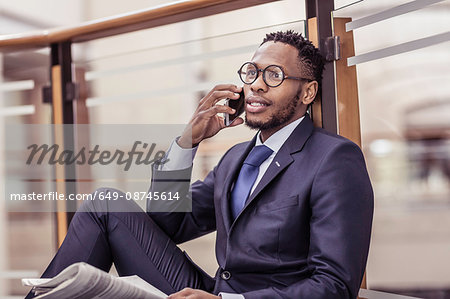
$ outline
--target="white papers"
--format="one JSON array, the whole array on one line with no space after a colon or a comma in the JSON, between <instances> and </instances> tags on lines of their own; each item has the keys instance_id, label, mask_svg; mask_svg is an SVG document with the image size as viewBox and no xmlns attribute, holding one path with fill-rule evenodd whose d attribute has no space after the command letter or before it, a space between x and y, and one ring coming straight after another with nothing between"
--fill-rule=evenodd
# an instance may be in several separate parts
<instances>
[{"instance_id":1,"label":"white papers","mask_svg":"<svg viewBox=\"0 0 450 299\"><path fill-rule=\"evenodd\" d=\"M46 299L74 299L81 298L85 299L92 298L115 298L130 299L134 298L151 299L157 299L166 298L167 295L137 276L117 277L111 275L86 263L75 263L64 270L52 279L22 279L22 284L26 286L32 286L37 299L45 298Z\"/></svg>"}]
</instances>

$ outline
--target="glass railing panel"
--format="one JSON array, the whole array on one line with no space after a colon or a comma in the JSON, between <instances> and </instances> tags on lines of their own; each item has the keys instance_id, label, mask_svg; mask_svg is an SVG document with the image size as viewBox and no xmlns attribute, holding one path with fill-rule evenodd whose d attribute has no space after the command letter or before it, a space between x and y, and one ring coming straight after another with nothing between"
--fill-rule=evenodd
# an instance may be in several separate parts
<instances>
[{"instance_id":1,"label":"glass railing panel","mask_svg":"<svg viewBox=\"0 0 450 299\"><path fill-rule=\"evenodd\" d=\"M415 2L427 3L426 1L388 2L365 1L347 7L332 13L334 17L352 17L353 24L365 19L368 21L355 25L360 26L353 31L355 40L364 38L370 35L372 38L364 43L355 43L355 52L357 56L363 54L402 44L414 42L423 39L427 39L422 43L419 42L418 48L439 43L445 40L449 40L448 31L450 24L447 12L448 6L448 1L431 1L432 4L418 6L406 5L410 3ZM405 51L410 48L406 44Z\"/></svg>"},{"instance_id":2,"label":"glass railing panel","mask_svg":"<svg viewBox=\"0 0 450 299\"><path fill-rule=\"evenodd\" d=\"M450 77L450 43L446 37L450 23L447 14L450 3L446 1L436 1L432 4L400 13L398 6L426 1L365 1L334 12L334 17L351 17L356 20L380 13L384 19L353 29L356 57L362 58L367 53L375 53L370 59L356 61L363 149L374 189L376 204L372 242L367 270L368 288L424 298L435 298L436 294L446 292L450 286L450 269L445 261L450 243L449 219L450 215L450 163L450 88L448 84ZM382 55L387 48L391 55ZM419 43L425 39L427 44Z\"/></svg>"},{"instance_id":3,"label":"glass railing panel","mask_svg":"<svg viewBox=\"0 0 450 299\"><path fill-rule=\"evenodd\" d=\"M238 78L237 71L243 62L250 60L266 33L274 31L291 29L304 33L305 21L295 21L221 34L208 37L128 52L96 59L76 62L76 68L87 70L84 77L89 91L85 102L90 124L148 124L156 126L163 125L169 127L174 124L187 124L200 99L217 84L228 83L243 85ZM203 167L194 167L194 179L202 178L218 161L223 153L232 145L238 142L250 139L256 133L243 126L221 131L218 135L203 143L196 158ZM121 177L111 177L120 181L120 188L126 190L132 187ZM94 49L100 45L89 43L82 45L89 49ZM168 136L167 147L176 135ZM101 178L92 173L94 182Z\"/></svg>"},{"instance_id":4,"label":"glass railing panel","mask_svg":"<svg viewBox=\"0 0 450 299\"><path fill-rule=\"evenodd\" d=\"M24 163L11 163L10 158L21 154L11 148L6 137L9 126L20 126L24 128L32 124L51 124L51 105L42 102L42 88L49 83L49 54L48 50L26 51L0 54L0 64L2 68L0 74L0 158L0 193L2 199L0 203L0 291L2 296L22 296L29 290L21 285L20 279L24 277L36 277L40 274L55 251L54 229L53 214L48 212L36 213L32 206L36 203L26 202L13 206L9 203L6 188L12 185L26 193L30 184L24 179L31 169ZM14 140L21 145L21 150L26 150L26 145L33 142L39 142L40 136L31 135L26 133L14 136ZM37 177L45 177L48 173L37 173Z\"/></svg>"},{"instance_id":5,"label":"glass railing panel","mask_svg":"<svg viewBox=\"0 0 450 299\"><path fill-rule=\"evenodd\" d=\"M125 52L119 55L106 55L102 58L82 60L76 62L76 67L86 69L85 79L89 87L89 93L85 103L88 108L90 123L147 123L154 124L187 123L195 109L198 100L216 84L225 83L242 84L238 78L237 71L243 62L250 60L266 33L274 31L291 29L304 33L305 21L294 21L271 25L212 36L140 50L135 52ZM225 130L220 133L219 143L225 142L231 145L234 141L247 139L254 134L243 126L232 130ZM84 46L96 53L100 45L88 43ZM217 157L221 155L226 148L224 143L221 151L217 152ZM203 25L208 27L208 22Z\"/></svg>"},{"instance_id":6,"label":"glass railing panel","mask_svg":"<svg viewBox=\"0 0 450 299\"><path fill-rule=\"evenodd\" d=\"M87 86L86 105L89 124L109 124L158 125L187 124L200 99L217 84L224 83L242 84L237 75L237 71L243 62L250 60L266 34L273 31L292 29L305 34L304 4L299 1L281 1L255 7L181 23L75 45L74 56L75 68L85 71L84 81ZM249 140L256 132L243 126L221 131L218 135L202 143L197 153L193 174L193 179L203 178L215 165L226 150L239 141ZM214 235L209 235L195 242L183 245L193 258L212 275L217 267L213 252ZM120 184L120 189L129 191L133 188L126 178L114 175L109 185ZM104 184L98 174L91 172L90 177L95 184Z\"/></svg>"}]
</instances>

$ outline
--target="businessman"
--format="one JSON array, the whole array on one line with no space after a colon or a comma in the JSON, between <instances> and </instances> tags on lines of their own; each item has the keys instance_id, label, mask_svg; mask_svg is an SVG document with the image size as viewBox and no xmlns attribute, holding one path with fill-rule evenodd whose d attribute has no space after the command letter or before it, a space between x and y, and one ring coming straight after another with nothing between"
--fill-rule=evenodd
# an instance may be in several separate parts
<instances>
[{"instance_id":1,"label":"businessman","mask_svg":"<svg viewBox=\"0 0 450 299\"><path fill-rule=\"evenodd\" d=\"M174 298L329 298L356 298L365 268L369 247L373 210L373 194L362 153L358 146L344 138L314 127L306 111L320 89L324 58L311 43L294 31L269 33L251 59L238 70L245 95L245 124L258 131L251 141L232 146L203 181L197 181L190 186L192 197L192 213L155 213L149 203L147 213L141 212L137 206L127 206L128 213L106 211L111 203L97 200L83 205L72 221L67 237L42 277L52 277L74 262L83 261L108 271L113 261L120 275L138 275ZM221 113L233 113L232 108L216 104L223 98L238 99L242 87L224 84L214 87L200 102L190 122L191 129L184 132L170 147L167 163L154 167L150 191L183 190L185 183L176 181L176 177L190 177L193 156L199 143L225 128ZM175 245L217 230L216 255L219 267L214 278L210 277L196 265ZM244 123L243 119L237 118L229 127ZM125 200L114 205L130 205Z\"/></svg>"}]
</instances>

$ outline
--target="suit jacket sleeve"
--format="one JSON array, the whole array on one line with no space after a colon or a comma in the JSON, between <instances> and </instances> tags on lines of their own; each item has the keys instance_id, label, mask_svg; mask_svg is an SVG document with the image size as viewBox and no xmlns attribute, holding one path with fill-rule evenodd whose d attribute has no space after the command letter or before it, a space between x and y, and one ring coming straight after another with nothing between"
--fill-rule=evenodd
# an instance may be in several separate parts
<instances>
[{"instance_id":1,"label":"suit jacket sleeve","mask_svg":"<svg viewBox=\"0 0 450 299\"><path fill-rule=\"evenodd\" d=\"M185 213L183 212L159 212L162 210L167 210L168 206L158 202L147 201L147 212L150 216L167 235L177 244L188 241L213 231L216 229L214 202L214 180L216 168L208 174L204 181L197 181L190 186L190 182L192 167L186 169L173 171L162 171L155 169L158 167L153 167L152 183L149 192L160 191L158 192L169 191L173 194L177 191L184 200L192 200L192 212Z\"/></svg>"},{"instance_id":2,"label":"suit jacket sleeve","mask_svg":"<svg viewBox=\"0 0 450 299\"><path fill-rule=\"evenodd\" d=\"M359 148L354 143L344 142L334 147L322 160L312 183L310 199L311 216L310 223L310 239L308 259L308 266L311 277L299 281L284 288L276 288L272 287L248 292L243 294L246 299L255 298L306 298L310 299L347 298L356 298L365 268L369 247L373 210L373 193L369 178L367 173L363 156ZM296 236L292 236L294 241Z\"/></svg>"}]
</instances>

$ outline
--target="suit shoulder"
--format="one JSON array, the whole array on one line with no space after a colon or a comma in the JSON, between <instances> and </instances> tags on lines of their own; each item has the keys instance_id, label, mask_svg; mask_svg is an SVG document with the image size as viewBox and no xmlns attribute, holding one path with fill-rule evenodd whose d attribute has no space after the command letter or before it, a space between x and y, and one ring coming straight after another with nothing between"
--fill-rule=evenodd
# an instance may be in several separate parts
<instances>
[{"instance_id":1,"label":"suit shoulder","mask_svg":"<svg viewBox=\"0 0 450 299\"><path fill-rule=\"evenodd\" d=\"M360 147L352 141L344 137L327 131L321 128L314 128L313 132L310 139L312 145L317 149L319 148L326 152L334 151L340 149L351 149L357 152L361 152Z\"/></svg>"},{"instance_id":2,"label":"suit shoulder","mask_svg":"<svg viewBox=\"0 0 450 299\"><path fill-rule=\"evenodd\" d=\"M309 151L308 153L316 158L317 172L318 174L321 170L327 172L332 171L336 171L339 173L344 173L345 171L349 171L362 174L360 175L368 178L367 169L363 152L359 146L350 140L344 137L329 132L320 128L315 129L310 139Z\"/></svg>"}]
</instances>

